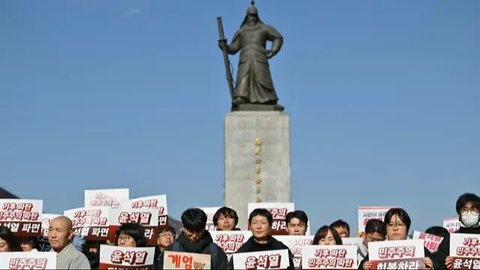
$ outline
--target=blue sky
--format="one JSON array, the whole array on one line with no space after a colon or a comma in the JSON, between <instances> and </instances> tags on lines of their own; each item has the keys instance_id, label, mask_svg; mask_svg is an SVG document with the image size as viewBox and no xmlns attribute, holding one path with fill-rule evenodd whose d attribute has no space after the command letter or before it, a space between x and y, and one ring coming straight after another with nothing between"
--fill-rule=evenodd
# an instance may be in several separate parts
<instances>
[{"instance_id":1,"label":"blue sky","mask_svg":"<svg viewBox=\"0 0 480 270\"><path fill-rule=\"evenodd\" d=\"M55 213L82 206L84 189L129 188L131 197L167 194L170 214L178 218L184 209L194 206L217 206L223 204L223 120L229 109L229 97L222 56L217 46L218 35L215 17L222 16L226 35L229 40L241 24L250 1L111 1L48 1L0 1L0 181L0 185L23 198L43 199L45 211ZM270 61L273 79L280 99L291 119L292 197L297 209L304 209L311 219L312 231L339 218L345 219L356 229L356 207L372 205L402 205L413 219L412 229L423 230L429 226L441 224L443 218L455 215L455 201L464 191L480 193L480 105L480 2L467 0L347 1L308 1L260 0L256 2L262 21L273 26L284 36L284 45L280 53ZM236 72L237 55L230 58Z\"/></svg>"}]
</instances>

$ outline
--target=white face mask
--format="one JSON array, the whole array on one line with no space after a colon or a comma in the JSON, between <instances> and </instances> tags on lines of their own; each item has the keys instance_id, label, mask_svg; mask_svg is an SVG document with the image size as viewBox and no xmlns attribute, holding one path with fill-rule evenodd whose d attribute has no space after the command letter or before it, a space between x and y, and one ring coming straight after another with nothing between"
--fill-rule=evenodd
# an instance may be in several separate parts
<instances>
[{"instance_id":1,"label":"white face mask","mask_svg":"<svg viewBox=\"0 0 480 270\"><path fill-rule=\"evenodd\" d=\"M461 220L463 224L467 227L472 227L478 225L479 221L479 213L474 214L470 211L469 211L466 213L461 215Z\"/></svg>"}]
</instances>

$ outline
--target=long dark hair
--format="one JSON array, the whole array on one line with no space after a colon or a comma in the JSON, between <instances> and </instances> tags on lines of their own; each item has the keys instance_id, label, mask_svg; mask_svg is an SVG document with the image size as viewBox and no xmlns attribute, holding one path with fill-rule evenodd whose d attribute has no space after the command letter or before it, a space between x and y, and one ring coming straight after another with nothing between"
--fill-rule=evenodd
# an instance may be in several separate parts
<instances>
[{"instance_id":1,"label":"long dark hair","mask_svg":"<svg viewBox=\"0 0 480 270\"><path fill-rule=\"evenodd\" d=\"M0 238L1 238L6 241L9 247L10 251L22 251L22 250L17 240L14 235L8 227L1 225L0 226Z\"/></svg>"},{"instance_id":2,"label":"long dark hair","mask_svg":"<svg viewBox=\"0 0 480 270\"><path fill-rule=\"evenodd\" d=\"M314 237L312 244L314 245L318 245L320 240L321 239L326 237L329 231L331 232L336 243L336 245L342 245L342 240L340 236L336 230L330 226L324 225L318 229Z\"/></svg>"}]
</instances>

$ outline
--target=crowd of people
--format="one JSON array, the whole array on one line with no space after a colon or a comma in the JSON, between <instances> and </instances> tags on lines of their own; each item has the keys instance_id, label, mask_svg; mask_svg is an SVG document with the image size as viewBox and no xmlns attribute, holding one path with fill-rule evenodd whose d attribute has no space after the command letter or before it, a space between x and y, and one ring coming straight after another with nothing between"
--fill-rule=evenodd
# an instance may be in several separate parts
<instances>
[{"instance_id":1,"label":"crowd of people","mask_svg":"<svg viewBox=\"0 0 480 270\"><path fill-rule=\"evenodd\" d=\"M105 241L86 241L80 237L74 235L71 220L63 215L52 219L48 230L48 241L51 247L51 251L57 254L57 269L99 269L99 249L101 244L107 244L128 247L144 247L148 245L142 225L135 223L122 224L115 232L116 242L112 243ZM234 269L233 257L228 260L225 252L214 241L210 233L206 230L207 216L205 212L198 208L189 208L184 211L181 217L182 228L179 233L171 226L163 227L158 230L154 269L163 269L164 251L175 251L206 254L211 256L211 269ZM391 208L385 215L383 220L371 219L366 224L364 232L360 232L358 236L363 240L357 247L358 269L373 269L369 257L368 249L369 243L380 241L405 240L409 238L411 220L407 212L401 208ZM272 227L273 219L272 215L267 209L257 208L252 211L248 218L248 224L252 235L235 253L288 249L286 245L272 236ZM480 234L479 212L480 206L480 197L472 193L465 193L460 196L456 203L456 211L459 217L460 227L455 233ZM426 269L453 269L453 258L449 255L450 237L449 231L442 227L434 226L427 229L426 233L437 235L444 238L435 254L425 248L423 262ZM342 245L342 239L350 237L350 227L348 223L342 220L337 220L331 224L322 226L315 232L312 245ZM36 251L38 246L37 239L33 237L17 238L6 226L0 226L0 252L24 251L29 252ZM228 207L220 207L213 217L213 222L217 231L230 231L237 230L238 216L235 210ZM308 215L303 211L298 210L287 213L286 218L286 230L289 235L306 235L308 226ZM294 269L292 252L289 251L289 268Z\"/></svg>"}]
</instances>

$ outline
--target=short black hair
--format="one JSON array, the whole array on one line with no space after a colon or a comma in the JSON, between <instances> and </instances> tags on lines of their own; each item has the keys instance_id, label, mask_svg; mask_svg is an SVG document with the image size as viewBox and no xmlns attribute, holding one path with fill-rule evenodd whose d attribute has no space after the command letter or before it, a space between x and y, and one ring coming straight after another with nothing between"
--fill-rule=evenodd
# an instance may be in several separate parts
<instances>
[{"instance_id":1,"label":"short black hair","mask_svg":"<svg viewBox=\"0 0 480 270\"><path fill-rule=\"evenodd\" d=\"M214 226L217 226L218 219L220 218L220 215L224 215L223 216L228 218L229 217L234 219L235 220L234 227L236 227L238 223L238 217L237 212L233 209L225 206L220 208L216 211L216 212L213 217L213 220Z\"/></svg>"},{"instance_id":2,"label":"short black hair","mask_svg":"<svg viewBox=\"0 0 480 270\"><path fill-rule=\"evenodd\" d=\"M205 230L207 220L207 216L205 212L202 210L198 208L190 208L185 210L182 214L181 218L183 226L185 229L191 232L201 232Z\"/></svg>"},{"instance_id":3,"label":"short black hair","mask_svg":"<svg viewBox=\"0 0 480 270\"><path fill-rule=\"evenodd\" d=\"M256 208L250 213L248 221L250 225L252 220L255 216L262 216L266 217L270 226L272 226L273 221L273 217L271 213L271 212L264 208Z\"/></svg>"},{"instance_id":4,"label":"short black hair","mask_svg":"<svg viewBox=\"0 0 480 270\"><path fill-rule=\"evenodd\" d=\"M350 236L350 228L349 224L345 221L341 219L339 219L330 224L330 227L334 228L343 227L347 230L347 231Z\"/></svg>"},{"instance_id":5,"label":"short black hair","mask_svg":"<svg viewBox=\"0 0 480 270\"><path fill-rule=\"evenodd\" d=\"M461 209L469 202L470 202L478 209L480 209L480 197L473 193L464 193L457 199L456 206L456 210L459 215L460 215Z\"/></svg>"},{"instance_id":6,"label":"short black hair","mask_svg":"<svg viewBox=\"0 0 480 270\"><path fill-rule=\"evenodd\" d=\"M321 239L326 237L329 231L331 232L337 245L342 245L342 240L340 236L336 230L333 227L325 225L318 229L314 237L312 244L317 246L320 240Z\"/></svg>"},{"instance_id":7,"label":"short black hair","mask_svg":"<svg viewBox=\"0 0 480 270\"><path fill-rule=\"evenodd\" d=\"M390 223L392 218L394 215L398 215L398 216L402 222L406 225L407 232L409 231L411 223L411 220L408 214L404 209L400 208L392 208L388 210L384 217L384 222L387 227L389 223Z\"/></svg>"},{"instance_id":8,"label":"short black hair","mask_svg":"<svg viewBox=\"0 0 480 270\"><path fill-rule=\"evenodd\" d=\"M0 225L0 238L1 238L6 241L9 247L10 251L14 252L15 251L22 251L22 250L19 243L11 230L7 227L3 225Z\"/></svg>"},{"instance_id":9,"label":"short black hair","mask_svg":"<svg viewBox=\"0 0 480 270\"><path fill-rule=\"evenodd\" d=\"M142 225L137 223L125 223L120 226L115 233L117 238L118 238L121 233L125 234L131 237L135 240L136 246L137 247L145 247L147 243L147 241L145 237L145 233L144 229Z\"/></svg>"},{"instance_id":10,"label":"short black hair","mask_svg":"<svg viewBox=\"0 0 480 270\"><path fill-rule=\"evenodd\" d=\"M290 223L291 219L296 218L300 220L302 222L306 224L304 225L308 225L308 217L304 211L300 210L296 210L292 212L289 212L286 216L286 222L287 224Z\"/></svg>"},{"instance_id":11,"label":"short black hair","mask_svg":"<svg viewBox=\"0 0 480 270\"><path fill-rule=\"evenodd\" d=\"M431 234L445 238L450 236L450 235L449 231L445 228L440 226L431 226L433 227L429 227L425 232L426 233Z\"/></svg>"},{"instance_id":12,"label":"short black hair","mask_svg":"<svg viewBox=\"0 0 480 270\"><path fill-rule=\"evenodd\" d=\"M380 220L376 219L370 219L366 224L365 229L365 233L378 233L384 237L386 236L386 226L384 222Z\"/></svg>"}]
</instances>

